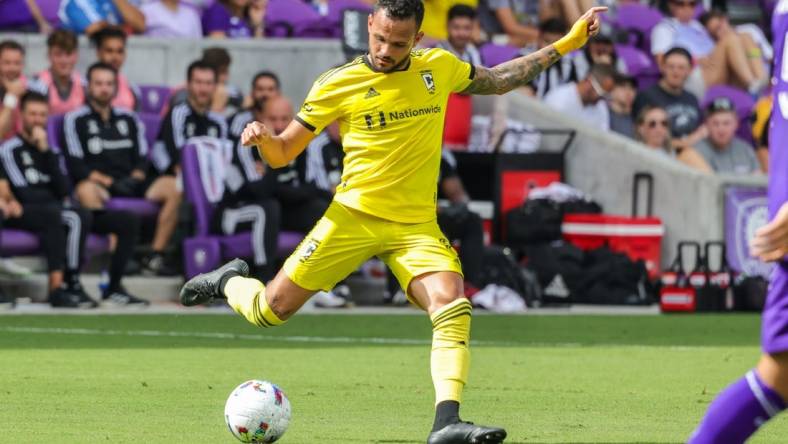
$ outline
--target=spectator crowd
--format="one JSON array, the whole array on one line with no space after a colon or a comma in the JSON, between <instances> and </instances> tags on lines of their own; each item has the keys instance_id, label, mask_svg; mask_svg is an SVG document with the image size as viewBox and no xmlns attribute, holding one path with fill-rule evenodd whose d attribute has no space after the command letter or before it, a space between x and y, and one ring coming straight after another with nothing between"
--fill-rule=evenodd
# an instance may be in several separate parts
<instances>
[{"instance_id":1,"label":"spectator crowd","mask_svg":"<svg viewBox=\"0 0 788 444\"><path fill-rule=\"evenodd\" d=\"M226 141L228 152L225 189L215 201L210 230L225 235L252 230L254 274L267 281L277 270L277 240L282 230L305 234L325 211L341 178L343 153L337 124L328 127L294 163L278 170L268 169L256 151L239 144L243 126L256 119L278 133L282 132L294 116L293 102L283 95L278 73L262 70L249 80L248 94L229 82L230 53L219 45L220 39L257 39L280 35L272 18L277 6L297 4L324 21L305 31L292 23L285 35L310 36L309 32L334 36L326 27L337 3L331 0L62 0L54 17L32 0L6 0L29 17L0 29L46 33L48 68L33 74L25 70L26 48L11 38L0 38L0 210L3 227L24 229L38 234L49 272L49 303L59 307L94 307L99 304L82 287L79 278L89 233L105 235L110 239L109 281L100 298L117 305L146 305L147 301L126 291L122 278L136 267L155 275L179 274L178 235L183 204L183 148L191 139L205 137ZM560 38L584 11L595 4L611 4L603 31L583 49L562 59L517 93L530 95L565 115L601 131L613 132L640 142L641 146L703 173L752 174L768 171L765 130L771 104L767 100L771 45L759 25L732 24L723 9L706 10L694 0L668 0L652 7L636 1L542 0L425 1L424 45L442 48L473 64L493 65L529 53ZM174 88L160 115L141 112L141 90L123 74L129 35L165 38L216 39L216 43L184 70L184 83ZM443 230L462 243L468 289L476 289L483 239L480 219L466 210L467 198L449 150L444 150L439 190L452 204L438 215ZM471 124L470 98L459 94L450 99L446 128L460 128L460 137L445 144L453 149L469 149L477 127ZM623 24L626 8L642 8L658 17L649 29L637 32ZM90 37L98 61L83 73L77 71L79 33ZM344 306L350 294L344 284L318 298L321 305ZM155 209L153 216L116 203L122 199L148 201ZM374 0L342 2L361 11L369 8ZM142 238L150 243L141 255L138 246ZM756 101L760 123L752 124Z\"/></svg>"}]
</instances>

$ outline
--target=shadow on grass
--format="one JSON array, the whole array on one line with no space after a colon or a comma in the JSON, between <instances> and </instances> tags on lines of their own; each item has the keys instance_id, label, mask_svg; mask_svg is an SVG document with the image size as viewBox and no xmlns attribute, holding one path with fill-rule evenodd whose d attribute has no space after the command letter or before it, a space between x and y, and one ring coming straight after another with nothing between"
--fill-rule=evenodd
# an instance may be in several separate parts
<instances>
[{"instance_id":1,"label":"shadow on grass","mask_svg":"<svg viewBox=\"0 0 788 444\"><path fill-rule=\"evenodd\" d=\"M375 346L428 346L432 332L427 316L375 315L340 315L296 316L283 326L270 329L255 328L237 316L205 315L118 315L96 316L17 315L0 317L0 349L55 348L289 348ZM645 316L579 316L479 316L473 319L472 343L474 347L564 347L631 346L699 347L708 346L758 346L760 318L756 315Z\"/></svg>"}]
</instances>

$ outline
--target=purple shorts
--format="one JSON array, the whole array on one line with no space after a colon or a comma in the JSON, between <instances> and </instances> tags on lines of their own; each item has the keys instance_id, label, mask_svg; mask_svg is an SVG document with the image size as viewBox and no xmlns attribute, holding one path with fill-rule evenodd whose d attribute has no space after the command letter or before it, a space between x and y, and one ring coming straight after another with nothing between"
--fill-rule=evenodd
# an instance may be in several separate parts
<instances>
[{"instance_id":1,"label":"purple shorts","mask_svg":"<svg viewBox=\"0 0 788 444\"><path fill-rule=\"evenodd\" d=\"M761 334L762 346L765 353L772 354L788 351L788 260L783 260L775 267L770 284L767 298L762 317L762 329Z\"/></svg>"}]
</instances>

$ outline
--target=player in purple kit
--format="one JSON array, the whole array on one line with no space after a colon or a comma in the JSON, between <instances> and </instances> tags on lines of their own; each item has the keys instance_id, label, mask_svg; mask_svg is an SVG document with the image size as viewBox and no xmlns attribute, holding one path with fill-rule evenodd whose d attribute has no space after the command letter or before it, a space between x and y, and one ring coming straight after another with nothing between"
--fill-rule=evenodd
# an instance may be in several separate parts
<instances>
[{"instance_id":1,"label":"player in purple kit","mask_svg":"<svg viewBox=\"0 0 788 444\"><path fill-rule=\"evenodd\" d=\"M773 23L775 62L773 73L774 104L769 137L770 145L769 211L771 222L759 230L751 244L751 253L762 260L778 262L771 280L768 295L762 318L762 356L756 367L720 394L710 406L704 418L689 440L690 444L725 443L743 443L763 424L786 408L788 397L788 145L775 142L788 139L788 69L786 53L785 37L788 30L788 0L780 0L774 12Z\"/></svg>"}]
</instances>

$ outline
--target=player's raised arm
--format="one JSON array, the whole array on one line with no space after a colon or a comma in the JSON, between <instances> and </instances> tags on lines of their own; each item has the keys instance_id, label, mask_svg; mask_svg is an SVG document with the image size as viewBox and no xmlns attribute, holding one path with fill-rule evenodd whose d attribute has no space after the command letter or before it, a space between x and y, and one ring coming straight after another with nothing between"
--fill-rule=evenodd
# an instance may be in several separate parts
<instances>
[{"instance_id":1,"label":"player's raised arm","mask_svg":"<svg viewBox=\"0 0 788 444\"><path fill-rule=\"evenodd\" d=\"M280 135L275 135L261 122L252 122L247 125L241 136L241 143L246 146L255 146L263 159L273 168L280 168L286 166L301 153L315 136L312 132L294 119Z\"/></svg>"},{"instance_id":2,"label":"player's raised arm","mask_svg":"<svg viewBox=\"0 0 788 444\"><path fill-rule=\"evenodd\" d=\"M607 10L607 7L593 7L586 12L573 26L567 35L554 43L526 56L520 57L491 68L477 66L473 82L462 92L468 94L503 94L516 88L529 84L542 72L566 54L584 46L589 37L596 35L600 28L600 19L598 14Z\"/></svg>"}]
</instances>

